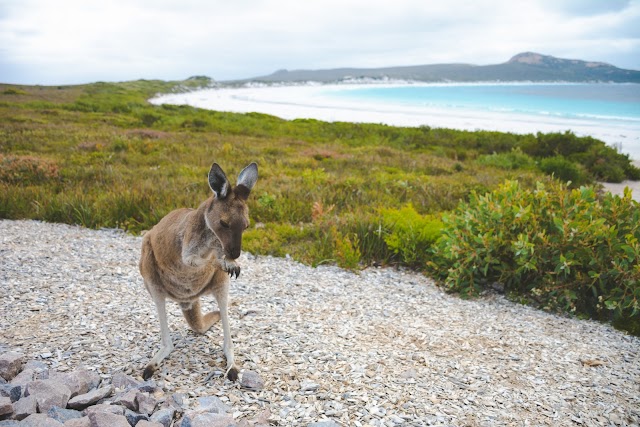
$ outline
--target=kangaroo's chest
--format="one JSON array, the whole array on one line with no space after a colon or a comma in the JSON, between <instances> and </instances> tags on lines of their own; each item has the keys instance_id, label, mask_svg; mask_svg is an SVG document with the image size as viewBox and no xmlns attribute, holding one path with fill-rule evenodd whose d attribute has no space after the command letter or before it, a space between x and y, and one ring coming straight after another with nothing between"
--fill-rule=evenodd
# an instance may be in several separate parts
<instances>
[{"instance_id":1,"label":"kangaroo's chest","mask_svg":"<svg viewBox=\"0 0 640 427\"><path fill-rule=\"evenodd\" d=\"M218 268L215 259L202 259L196 264L192 261L191 265L187 265L181 262L177 262L163 271L165 290L171 298L179 302L188 302L204 294L211 292L214 285L214 276Z\"/></svg>"}]
</instances>

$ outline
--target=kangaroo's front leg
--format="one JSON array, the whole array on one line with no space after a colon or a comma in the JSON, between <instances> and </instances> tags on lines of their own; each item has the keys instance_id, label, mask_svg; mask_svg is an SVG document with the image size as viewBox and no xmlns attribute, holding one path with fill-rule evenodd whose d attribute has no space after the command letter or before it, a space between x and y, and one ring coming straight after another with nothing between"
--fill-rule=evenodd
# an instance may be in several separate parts
<instances>
[{"instance_id":1,"label":"kangaroo's front leg","mask_svg":"<svg viewBox=\"0 0 640 427\"><path fill-rule=\"evenodd\" d=\"M166 304L165 297L160 295L152 295L156 307L161 329L161 347L144 369L143 378L145 381L152 377L153 373L158 369L160 364L173 350L173 346L168 325L166 310Z\"/></svg>"},{"instance_id":2,"label":"kangaroo's front leg","mask_svg":"<svg viewBox=\"0 0 640 427\"><path fill-rule=\"evenodd\" d=\"M224 339L223 344L223 352L226 358L227 362L226 374L228 379L235 382L238 378L239 369L235 365L235 361L233 343L231 337L231 332L229 323L228 308L228 300L229 278L224 276L214 291L214 296L216 299L220 312L220 318L223 330Z\"/></svg>"}]
</instances>

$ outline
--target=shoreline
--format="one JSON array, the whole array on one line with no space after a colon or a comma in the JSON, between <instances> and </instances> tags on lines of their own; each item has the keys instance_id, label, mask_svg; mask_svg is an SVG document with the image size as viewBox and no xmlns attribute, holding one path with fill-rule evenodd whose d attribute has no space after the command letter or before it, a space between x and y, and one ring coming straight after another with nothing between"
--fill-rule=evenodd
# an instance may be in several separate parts
<instances>
[{"instance_id":1,"label":"shoreline","mask_svg":"<svg viewBox=\"0 0 640 427\"><path fill-rule=\"evenodd\" d=\"M640 128L631 128L626 124L613 120L605 122L583 117L567 118L550 115L537 115L504 111L495 111L461 108L448 108L424 105L420 106L395 103L356 100L334 95L352 90L370 87L394 87L423 85L418 83L400 82L385 82L376 84L362 83L252 86L236 88L213 88L184 93L159 95L149 100L153 105L170 104L185 105L217 111L244 113L254 112L271 115L288 120L308 118L331 122L379 123L394 126L410 127L429 126L435 128L446 128L470 131L494 131L521 134L528 134L571 131L579 136L590 136L601 140L627 154L633 159L640 160Z\"/></svg>"}]
</instances>

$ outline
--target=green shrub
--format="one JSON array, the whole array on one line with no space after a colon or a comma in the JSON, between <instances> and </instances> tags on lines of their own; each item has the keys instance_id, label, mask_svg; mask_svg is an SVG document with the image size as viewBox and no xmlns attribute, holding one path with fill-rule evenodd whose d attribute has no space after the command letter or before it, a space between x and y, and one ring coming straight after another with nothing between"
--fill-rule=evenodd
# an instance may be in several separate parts
<instances>
[{"instance_id":1,"label":"green shrub","mask_svg":"<svg viewBox=\"0 0 640 427\"><path fill-rule=\"evenodd\" d=\"M420 215L410 203L401 209L384 209L380 210L382 221L384 240L391 252L398 256L401 262L412 267L420 267L426 264L430 248L440 235L443 226L441 220L429 215Z\"/></svg>"},{"instance_id":2,"label":"green shrub","mask_svg":"<svg viewBox=\"0 0 640 427\"><path fill-rule=\"evenodd\" d=\"M531 168L535 167L535 160L528 155L522 152L520 148L513 148L510 152L498 153L494 153L490 155L483 155L478 158L478 162L482 165L495 167L507 170L511 170Z\"/></svg>"},{"instance_id":3,"label":"green shrub","mask_svg":"<svg viewBox=\"0 0 640 427\"><path fill-rule=\"evenodd\" d=\"M461 203L455 211L443 217L444 227L442 238L438 241L431 267L440 274L449 289L465 295L476 295L496 281L504 284L505 290L512 298L536 304L546 309L564 311L600 319L614 320L628 329L640 312L640 269L637 264L640 257L640 211L638 202L632 200L630 191L626 191L623 198L608 193L599 200L592 186L569 191L562 183L539 184L535 190L522 189L517 181L507 181L496 190L485 195L472 194L468 203Z\"/></svg>"},{"instance_id":4,"label":"green shrub","mask_svg":"<svg viewBox=\"0 0 640 427\"><path fill-rule=\"evenodd\" d=\"M582 166L566 159L561 156L554 156L556 157L545 158L540 161L540 169L546 174L551 175L563 182L571 182L571 187L577 187L586 184L590 181L588 175Z\"/></svg>"}]
</instances>

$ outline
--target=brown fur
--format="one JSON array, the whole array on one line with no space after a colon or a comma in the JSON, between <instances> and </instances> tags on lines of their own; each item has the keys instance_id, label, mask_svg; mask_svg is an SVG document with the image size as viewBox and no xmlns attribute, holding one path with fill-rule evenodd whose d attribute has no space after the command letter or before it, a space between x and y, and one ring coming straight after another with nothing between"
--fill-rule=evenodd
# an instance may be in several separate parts
<instances>
[{"instance_id":1,"label":"brown fur","mask_svg":"<svg viewBox=\"0 0 640 427\"><path fill-rule=\"evenodd\" d=\"M248 211L246 201L257 178L257 166L253 163L245 168L238 177L238 185L232 189L221 167L214 163L209 174L209 184L214 194L196 209L179 209L171 212L166 216L144 236L139 267L145 286L156 305L161 326L162 346L146 367L143 376L147 380L158 367L161 361L168 356L173 348L166 320L165 303L167 298L179 303L188 325L197 333L204 333L218 320L222 321L224 336L223 350L227 360L227 375L232 380L237 379L238 370L234 363L233 347L230 336L228 317L228 298L229 276L239 275L241 267L234 261L240 256L242 234L249 224ZM213 293L220 310L201 315L200 296Z\"/></svg>"}]
</instances>

